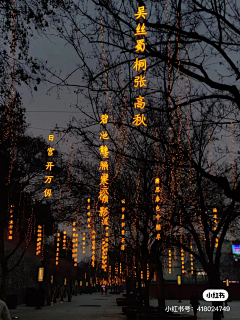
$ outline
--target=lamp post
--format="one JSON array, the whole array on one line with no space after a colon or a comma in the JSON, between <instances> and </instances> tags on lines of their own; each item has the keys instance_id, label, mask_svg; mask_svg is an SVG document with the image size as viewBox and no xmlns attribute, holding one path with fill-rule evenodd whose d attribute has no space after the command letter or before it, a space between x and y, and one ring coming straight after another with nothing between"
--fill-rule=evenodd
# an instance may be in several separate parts
<instances>
[{"instance_id":1,"label":"lamp post","mask_svg":"<svg viewBox=\"0 0 240 320\"><path fill-rule=\"evenodd\" d=\"M77 293L78 289L78 282L79 281L75 280L75 286L76 290L75 295L76 297L77 295L78 291Z\"/></svg>"},{"instance_id":2,"label":"lamp post","mask_svg":"<svg viewBox=\"0 0 240 320\"><path fill-rule=\"evenodd\" d=\"M41 302L40 304L40 297L41 299L40 292L41 294L42 283L44 279L44 267L39 267L38 270L38 298L37 307L34 309L43 309L40 306Z\"/></svg>"},{"instance_id":3,"label":"lamp post","mask_svg":"<svg viewBox=\"0 0 240 320\"><path fill-rule=\"evenodd\" d=\"M229 279L227 277L226 282L226 286L228 289L229 285ZM226 299L225 304L225 306L228 306L227 301ZM229 290L227 290L228 292L229 295Z\"/></svg>"},{"instance_id":4,"label":"lamp post","mask_svg":"<svg viewBox=\"0 0 240 320\"><path fill-rule=\"evenodd\" d=\"M178 292L179 290L179 299L178 303L182 303L181 299L180 298L180 291L181 293L180 289L181 283L182 278L181 280L181 275L177 275L177 284L179 288Z\"/></svg>"},{"instance_id":5,"label":"lamp post","mask_svg":"<svg viewBox=\"0 0 240 320\"><path fill-rule=\"evenodd\" d=\"M53 300L53 275L51 275L51 281L50 279L51 287L51 303Z\"/></svg>"},{"instance_id":6,"label":"lamp post","mask_svg":"<svg viewBox=\"0 0 240 320\"><path fill-rule=\"evenodd\" d=\"M82 294L81 291L82 285L82 281L80 281L80 296Z\"/></svg>"}]
</instances>

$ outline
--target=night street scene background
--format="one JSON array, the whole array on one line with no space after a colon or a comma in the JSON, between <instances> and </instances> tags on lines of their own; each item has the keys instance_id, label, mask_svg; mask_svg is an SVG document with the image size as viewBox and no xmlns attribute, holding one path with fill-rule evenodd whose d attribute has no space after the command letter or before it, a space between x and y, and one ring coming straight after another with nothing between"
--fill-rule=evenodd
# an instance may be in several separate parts
<instances>
[{"instance_id":1,"label":"night street scene background","mask_svg":"<svg viewBox=\"0 0 240 320\"><path fill-rule=\"evenodd\" d=\"M240 319L240 117L239 113L240 105L240 2L234 0L1 0L0 7L0 290L0 319L40 320L107 319L159 319L164 320L189 319Z\"/></svg>"}]
</instances>

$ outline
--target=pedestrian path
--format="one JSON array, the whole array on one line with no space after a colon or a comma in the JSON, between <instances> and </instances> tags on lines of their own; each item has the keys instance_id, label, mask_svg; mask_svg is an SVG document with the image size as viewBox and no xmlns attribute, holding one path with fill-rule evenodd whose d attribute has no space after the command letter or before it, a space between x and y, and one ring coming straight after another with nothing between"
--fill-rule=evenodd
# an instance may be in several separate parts
<instances>
[{"instance_id":1,"label":"pedestrian path","mask_svg":"<svg viewBox=\"0 0 240 320\"><path fill-rule=\"evenodd\" d=\"M24 305L20 305L14 310L10 310L11 317L19 316L19 320L96 320L102 320L106 319L113 320L126 320L126 316L122 314L122 308L117 306L116 302L116 298L121 297L123 295L109 294L106 296L99 293L93 293L92 295L84 294L76 296L72 296L72 302L65 301L61 302L59 301L51 306L44 306L41 310L37 310L33 307L27 307ZM227 304L231 307L229 312L223 312L226 320L233 320L240 319L240 301L233 301ZM185 300L180 303L176 300L166 300L166 306L190 306L189 301ZM198 312L198 320L212 320L212 312ZM201 306L211 306L211 303L200 300ZM150 305L157 306L157 300L155 299L150 300ZM188 314L194 314L191 310Z\"/></svg>"},{"instance_id":2,"label":"pedestrian path","mask_svg":"<svg viewBox=\"0 0 240 320\"><path fill-rule=\"evenodd\" d=\"M72 296L72 301L70 302L65 301L61 302L59 301L51 306L44 306L40 310L33 307L27 307L23 305L18 306L16 310L10 310L11 317L19 316L19 320L76 320L93 320L95 319L100 320L104 319L115 320L126 320L126 317L122 313L122 308L117 306L116 302L116 298L121 297L121 295L101 295L101 293L93 293L92 295L86 294L76 296Z\"/></svg>"}]
</instances>

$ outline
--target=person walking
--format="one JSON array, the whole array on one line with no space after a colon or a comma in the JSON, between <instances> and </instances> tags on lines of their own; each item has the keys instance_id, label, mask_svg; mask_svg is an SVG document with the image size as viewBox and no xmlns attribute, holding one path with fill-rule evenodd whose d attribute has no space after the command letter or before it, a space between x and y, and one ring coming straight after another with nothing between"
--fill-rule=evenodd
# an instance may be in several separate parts
<instances>
[{"instance_id":1,"label":"person walking","mask_svg":"<svg viewBox=\"0 0 240 320\"><path fill-rule=\"evenodd\" d=\"M8 308L6 304L3 300L0 299L0 319L3 320L12 320L10 316L10 313Z\"/></svg>"},{"instance_id":2,"label":"person walking","mask_svg":"<svg viewBox=\"0 0 240 320\"><path fill-rule=\"evenodd\" d=\"M198 300L198 297L196 293L193 293L191 297L190 304L192 305L194 313L194 316L195 320L197 319L197 311L198 307L200 304Z\"/></svg>"}]
</instances>

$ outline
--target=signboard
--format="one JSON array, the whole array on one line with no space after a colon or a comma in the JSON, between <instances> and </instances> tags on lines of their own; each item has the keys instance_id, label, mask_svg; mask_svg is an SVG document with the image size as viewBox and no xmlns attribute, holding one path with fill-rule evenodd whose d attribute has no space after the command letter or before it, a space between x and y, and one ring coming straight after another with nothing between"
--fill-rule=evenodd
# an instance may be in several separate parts
<instances>
[{"instance_id":1,"label":"signboard","mask_svg":"<svg viewBox=\"0 0 240 320\"><path fill-rule=\"evenodd\" d=\"M240 244L237 245L235 244L232 245L232 250L234 261L239 261L240 259Z\"/></svg>"}]
</instances>

